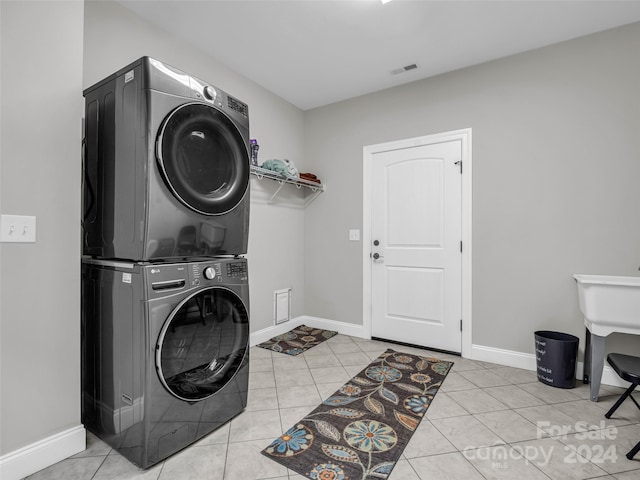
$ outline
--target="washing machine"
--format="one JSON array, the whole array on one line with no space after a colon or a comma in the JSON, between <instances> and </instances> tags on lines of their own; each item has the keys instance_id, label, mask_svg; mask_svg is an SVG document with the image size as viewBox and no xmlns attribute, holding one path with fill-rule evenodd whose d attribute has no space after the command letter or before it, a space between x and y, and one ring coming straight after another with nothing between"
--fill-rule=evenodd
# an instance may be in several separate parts
<instances>
[{"instance_id":1,"label":"washing machine","mask_svg":"<svg viewBox=\"0 0 640 480\"><path fill-rule=\"evenodd\" d=\"M249 118L246 104L217 87L152 58L143 57L85 90L85 123L83 183L83 254L101 258L130 259L136 261L179 259L204 256L239 255L247 252L249 217Z\"/></svg>"},{"instance_id":2,"label":"washing machine","mask_svg":"<svg viewBox=\"0 0 640 480\"><path fill-rule=\"evenodd\" d=\"M147 264L85 258L82 263L83 284L82 311L82 420L86 428L142 469L150 467L218 428L243 411L247 404L249 344L249 306L247 260L243 258L222 258L196 262Z\"/></svg>"}]
</instances>

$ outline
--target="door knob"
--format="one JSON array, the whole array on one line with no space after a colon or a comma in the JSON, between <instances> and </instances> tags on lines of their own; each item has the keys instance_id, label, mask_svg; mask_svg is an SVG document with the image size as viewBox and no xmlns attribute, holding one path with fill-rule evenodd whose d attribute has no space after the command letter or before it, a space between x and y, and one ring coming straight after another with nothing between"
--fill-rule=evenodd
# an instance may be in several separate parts
<instances>
[{"instance_id":1,"label":"door knob","mask_svg":"<svg viewBox=\"0 0 640 480\"><path fill-rule=\"evenodd\" d=\"M380 255L380 254L376 252L372 256L374 260L382 259L384 257Z\"/></svg>"}]
</instances>

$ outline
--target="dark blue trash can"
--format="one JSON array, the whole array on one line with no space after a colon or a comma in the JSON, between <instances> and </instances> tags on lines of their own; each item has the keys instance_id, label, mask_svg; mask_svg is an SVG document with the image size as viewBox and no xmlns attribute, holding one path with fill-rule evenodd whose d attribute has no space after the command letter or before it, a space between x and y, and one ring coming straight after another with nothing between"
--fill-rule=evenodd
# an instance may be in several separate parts
<instances>
[{"instance_id":1,"label":"dark blue trash can","mask_svg":"<svg viewBox=\"0 0 640 480\"><path fill-rule=\"evenodd\" d=\"M579 341L577 337L564 333L549 331L537 331L535 334L535 343L537 375L539 381L551 386L565 389L574 388L576 383L576 365Z\"/></svg>"}]
</instances>

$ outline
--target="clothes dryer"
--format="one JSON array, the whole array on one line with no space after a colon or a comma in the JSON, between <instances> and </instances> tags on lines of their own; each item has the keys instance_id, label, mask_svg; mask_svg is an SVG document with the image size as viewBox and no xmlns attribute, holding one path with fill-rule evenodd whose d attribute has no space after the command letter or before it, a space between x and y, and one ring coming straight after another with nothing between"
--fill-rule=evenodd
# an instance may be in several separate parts
<instances>
[{"instance_id":1,"label":"clothes dryer","mask_svg":"<svg viewBox=\"0 0 640 480\"><path fill-rule=\"evenodd\" d=\"M139 467L146 468L157 463L221 426L243 410L247 403L249 344L249 308L247 260L243 258L228 258L186 263L146 264L89 259L83 258L82 366L82 421L87 428Z\"/></svg>"},{"instance_id":2,"label":"clothes dryer","mask_svg":"<svg viewBox=\"0 0 640 480\"><path fill-rule=\"evenodd\" d=\"M83 194L83 254L101 258L115 258L139 261L245 254L247 250L249 215L249 122L247 105L219 88L152 58L143 57L84 91L85 101L85 148Z\"/></svg>"}]
</instances>

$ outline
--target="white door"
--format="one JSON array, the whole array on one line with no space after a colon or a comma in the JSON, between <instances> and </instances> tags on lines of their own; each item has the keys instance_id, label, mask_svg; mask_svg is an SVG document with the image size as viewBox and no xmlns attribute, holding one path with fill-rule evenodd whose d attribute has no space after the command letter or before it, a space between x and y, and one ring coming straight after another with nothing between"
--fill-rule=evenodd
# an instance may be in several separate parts
<instances>
[{"instance_id":1,"label":"white door","mask_svg":"<svg viewBox=\"0 0 640 480\"><path fill-rule=\"evenodd\" d=\"M461 352L462 284L461 272L462 168L462 141L458 139L377 152L371 157L371 266L372 336L454 352Z\"/></svg>"}]
</instances>

